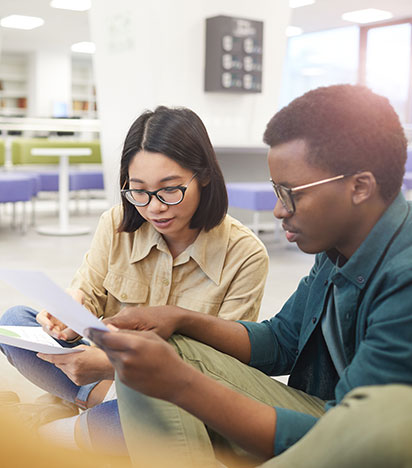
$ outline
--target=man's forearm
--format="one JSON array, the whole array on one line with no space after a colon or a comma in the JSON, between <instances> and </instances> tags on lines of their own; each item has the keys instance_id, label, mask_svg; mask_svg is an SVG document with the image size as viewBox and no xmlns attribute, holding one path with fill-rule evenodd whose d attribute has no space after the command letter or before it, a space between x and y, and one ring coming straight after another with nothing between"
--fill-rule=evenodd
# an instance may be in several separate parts
<instances>
[{"instance_id":1,"label":"man's forearm","mask_svg":"<svg viewBox=\"0 0 412 468\"><path fill-rule=\"evenodd\" d=\"M220 351L232 356L245 363L249 363L250 359L250 342L247 330L244 326L239 323L222 319L208 315L190 311L178 307L174 307L178 317L176 332L189 337L206 344Z\"/></svg>"},{"instance_id":2,"label":"man's forearm","mask_svg":"<svg viewBox=\"0 0 412 468\"><path fill-rule=\"evenodd\" d=\"M226 438L236 443L247 451L266 459L273 456L276 425L276 410L272 407L247 397L231 389L190 367L187 372L185 387L175 394L170 401L189 412Z\"/></svg>"}]
</instances>

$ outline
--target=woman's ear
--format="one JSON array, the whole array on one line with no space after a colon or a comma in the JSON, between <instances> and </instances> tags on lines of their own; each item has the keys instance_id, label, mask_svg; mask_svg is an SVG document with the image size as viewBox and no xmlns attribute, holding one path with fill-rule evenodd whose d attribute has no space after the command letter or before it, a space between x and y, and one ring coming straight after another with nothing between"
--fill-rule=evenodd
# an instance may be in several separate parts
<instances>
[{"instance_id":1,"label":"woman's ear","mask_svg":"<svg viewBox=\"0 0 412 468\"><path fill-rule=\"evenodd\" d=\"M354 204L358 205L367 201L376 194L378 189L377 184L375 177L372 172L365 171L354 175L352 185L352 199Z\"/></svg>"},{"instance_id":2,"label":"woman's ear","mask_svg":"<svg viewBox=\"0 0 412 468\"><path fill-rule=\"evenodd\" d=\"M198 183L201 188L203 188L210 184L211 179L209 175L207 175L202 178L200 176L198 179Z\"/></svg>"}]
</instances>

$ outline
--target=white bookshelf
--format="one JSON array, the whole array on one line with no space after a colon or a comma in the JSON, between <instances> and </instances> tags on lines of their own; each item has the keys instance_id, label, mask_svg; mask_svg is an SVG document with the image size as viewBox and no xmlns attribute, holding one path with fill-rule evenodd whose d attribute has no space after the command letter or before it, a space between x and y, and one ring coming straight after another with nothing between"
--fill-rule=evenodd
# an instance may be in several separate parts
<instances>
[{"instance_id":1,"label":"white bookshelf","mask_svg":"<svg viewBox=\"0 0 412 468\"><path fill-rule=\"evenodd\" d=\"M10 53L0 54L0 115L7 116L26 116L28 107L28 94L27 90L28 78L28 57L24 54Z\"/></svg>"},{"instance_id":2,"label":"white bookshelf","mask_svg":"<svg viewBox=\"0 0 412 468\"><path fill-rule=\"evenodd\" d=\"M96 98L94 81L93 64L91 58L87 57L86 58L74 56L72 58L72 115L77 117L90 118L97 118Z\"/></svg>"}]
</instances>

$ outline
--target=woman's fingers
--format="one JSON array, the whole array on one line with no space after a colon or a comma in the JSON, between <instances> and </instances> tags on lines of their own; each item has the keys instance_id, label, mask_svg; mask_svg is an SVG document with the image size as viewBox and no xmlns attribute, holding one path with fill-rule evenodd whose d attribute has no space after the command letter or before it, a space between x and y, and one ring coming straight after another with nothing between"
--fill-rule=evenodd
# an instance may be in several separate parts
<instances>
[{"instance_id":1,"label":"woman's fingers","mask_svg":"<svg viewBox=\"0 0 412 468\"><path fill-rule=\"evenodd\" d=\"M77 302L83 305L85 301L85 297L83 291L82 291L79 289L66 289L66 292Z\"/></svg>"},{"instance_id":2,"label":"woman's fingers","mask_svg":"<svg viewBox=\"0 0 412 468\"><path fill-rule=\"evenodd\" d=\"M79 335L60 321L45 310L44 309L38 313L36 317L36 321L41 325L44 331L53 337L60 340L71 340L77 338Z\"/></svg>"}]
</instances>

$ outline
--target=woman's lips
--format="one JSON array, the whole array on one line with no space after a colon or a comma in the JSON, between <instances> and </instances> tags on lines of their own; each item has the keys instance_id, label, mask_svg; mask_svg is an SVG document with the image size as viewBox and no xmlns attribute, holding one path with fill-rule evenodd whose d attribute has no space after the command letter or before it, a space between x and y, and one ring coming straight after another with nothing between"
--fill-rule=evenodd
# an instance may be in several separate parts
<instances>
[{"instance_id":1,"label":"woman's lips","mask_svg":"<svg viewBox=\"0 0 412 468\"><path fill-rule=\"evenodd\" d=\"M152 219L151 222L154 226L161 228L165 228L170 226L170 225L173 221L174 218L165 218L161 219Z\"/></svg>"}]
</instances>

